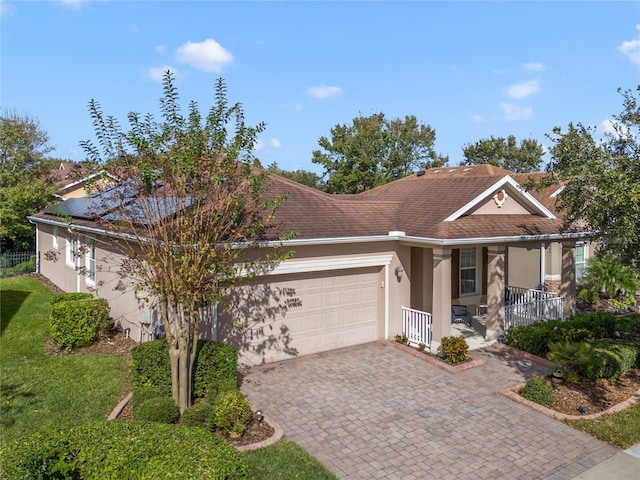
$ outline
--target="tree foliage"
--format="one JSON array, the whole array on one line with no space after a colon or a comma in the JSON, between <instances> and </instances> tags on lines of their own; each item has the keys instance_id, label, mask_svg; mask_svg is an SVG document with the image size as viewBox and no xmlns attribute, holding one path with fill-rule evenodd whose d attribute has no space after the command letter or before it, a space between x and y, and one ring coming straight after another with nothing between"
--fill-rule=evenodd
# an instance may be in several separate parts
<instances>
[{"instance_id":1,"label":"tree foliage","mask_svg":"<svg viewBox=\"0 0 640 480\"><path fill-rule=\"evenodd\" d=\"M47 133L43 130L36 119L14 113L5 113L0 116L0 249L5 250L32 250L34 246L34 228L26 218L48 204L53 198L54 189L49 175L50 165L45 156L52 150Z\"/></svg>"},{"instance_id":2,"label":"tree foliage","mask_svg":"<svg viewBox=\"0 0 640 480\"><path fill-rule=\"evenodd\" d=\"M289 171L273 167L272 172L283 177L318 190L324 190L324 183L321 176L313 172L302 169L293 170Z\"/></svg>"},{"instance_id":3,"label":"tree foliage","mask_svg":"<svg viewBox=\"0 0 640 480\"><path fill-rule=\"evenodd\" d=\"M579 222L595 233L606 251L618 256L627 264L640 268L640 146L637 141L640 130L640 106L632 90L619 90L623 98L623 112L612 119L612 131L605 133L602 139L594 138L596 128L570 123L564 132L557 126L550 137L554 144L551 150L552 159L549 168L564 185L559 197L559 205L566 213L566 224L570 225ZM640 84L636 92L640 95Z\"/></svg>"},{"instance_id":4,"label":"tree foliage","mask_svg":"<svg viewBox=\"0 0 640 480\"><path fill-rule=\"evenodd\" d=\"M511 135L506 138L501 137L497 138L492 136L488 139L483 139L473 144L467 144L463 149L464 159L462 163L466 165L483 164L489 164L514 172L521 173L536 172L540 170L544 153L543 147L534 139L523 139L518 146L515 136Z\"/></svg>"},{"instance_id":5,"label":"tree foliage","mask_svg":"<svg viewBox=\"0 0 640 480\"><path fill-rule=\"evenodd\" d=\"M118 242L124 256L118 271L123 281L133 278L137 289L146 292L159 310L166 333L171 361L173 397L181 412L191 405L192 371L197 348L198 328L207 311L205 306L222 301L226 291L244 278L250 278L267 265L275 264L287 256L280 247L279 235L272 221L283 198L268 195L267 172L253 167L253 148L257 134L264 129L263 123L253 127L245 125L242 105L228 103L225 83L219 79L216 84L215 102L205 117L201 115L197 104L191 101L186 118L181 112L178 92L168 71L163 78L164 94L160 102L162 122L156 122L153 115L128 114L129 130L124 132L115 118L104 115L98 103L92 100L89 107L100 150L90 141L81 143L92 160L105 163L106 169L122 180L118 185L96 192L97 204L96 213L110 212L97 218L104 228L127 240ZM263 240L275 240L275 247L256 251Z\"/></svg>"},{"instance_id":6,"label":"tree foliage","mask_svg":"<svg viewBox=\"0 0 640 480\"><path fill-rule=\"evenodd\" d=\"M325 191L332 193L358 193L409 175L416 170L445 165L449 159L436 154L434 147L436 132L428 125L420 124L415 116L405 116L404 120L397 118L389 121L382 112L368 117L361 116L354 118L352 125L337 125L331 129L331 139L323 136L318 140L319 146L325 151L317 150L313 152L312 162L323 166L326 179Z\"/></svg>"}]
</instances>

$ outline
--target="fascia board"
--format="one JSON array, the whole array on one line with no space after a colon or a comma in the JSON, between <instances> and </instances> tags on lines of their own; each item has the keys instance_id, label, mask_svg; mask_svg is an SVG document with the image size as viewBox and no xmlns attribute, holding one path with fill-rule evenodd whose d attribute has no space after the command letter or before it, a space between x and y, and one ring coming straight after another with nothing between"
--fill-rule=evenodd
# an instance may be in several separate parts
<instances>
[{"instance_id":1,"label":"fascia board","mask_svg":"<svg viewBox=\"0 0 640 480\"><path fill-rule=\"evenodd\" d=\"M507 185L509 185L519 193L524 199L530 203L544 216L551 219L555 219L557 217L531 195L524 190L511 176L507 175L481 193L472 200L443 220L446 221L455 221L482 202L484 202L494 191Z\"/></svg>"}]
</instances>

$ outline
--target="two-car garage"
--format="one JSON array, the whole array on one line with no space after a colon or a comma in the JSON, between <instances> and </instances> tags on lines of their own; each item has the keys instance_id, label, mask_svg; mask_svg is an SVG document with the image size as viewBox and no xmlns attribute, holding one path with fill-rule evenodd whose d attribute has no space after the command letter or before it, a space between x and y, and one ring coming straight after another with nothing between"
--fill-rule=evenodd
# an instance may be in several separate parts
<instances>
[{"instance_id":1,"label":"two-car garage","mask_svg":"<svg viewBox=\"0 0 640 480\"><path fill-rule=\"evenodd\" d=\"M232 310L237 317L233 328L229 318L222 319L217 339L226 341L239 347L241 363L250 364L267 363L303 355L327 351L381 339L383 330L381 307L383 266L334 270L266 276L248 286L235 290L244 292L234 299Z\"/></svg>"}]
</instances>

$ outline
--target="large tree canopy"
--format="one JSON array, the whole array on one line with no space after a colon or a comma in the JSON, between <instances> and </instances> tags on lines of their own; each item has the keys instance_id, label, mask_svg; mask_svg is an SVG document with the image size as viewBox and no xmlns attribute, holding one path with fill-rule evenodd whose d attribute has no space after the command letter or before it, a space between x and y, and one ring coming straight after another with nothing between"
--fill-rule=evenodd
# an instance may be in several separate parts
<instances>
[{"instance_id":1,"label":"large tree canopy","mask_svg":"<svg viewBox=\"0 0 640 480\"><path fill-rule=\"evenodd\" d=\"M26 218L52 201L54 190L49 176L50 164L45 157L52 149L49 143L49 138L36 119L14 113L0 114L0 250L32 250L34 246L34 228Z\"/></svg>"},{"instance_id":2,"label":"large tree canopy","mask_svg":"<svg viewBox=\"0 0 640 480\"><path fill-rule=\"evenodd\" d=\"M542 159L544 152L542 145L533 139L523 139L518 146L515 136L511 135L506 138L496 138L492 136L488 139L483 139L473 144L467 144L463 148L464 159L462 163L467 165L480 164L490 164L513 172L522 173L535 172L539 171L543 161Z\"/></svg>"},{"instance_id":3,"label":"large tree canopy","mask_svg":"<svg viewBox=\"0 0 640 480\"><path fill-rule=\"evenodd\" d=\"M559 195L560 206L566 213L567 225L579 221L596 233L606 250L621 257L624 262L640 269L640 146L637 141L640 130L640 106L633 92L619 90L623 97L624 110L611 121L612 130L605 133L603 140L594 138L597 129L570 122L566 131L556 127L550 137L554 143L551 149L552 159L549 168L565 186ZM640 94L640 84L636 90Z\"/></svg>"},{"instance_id":4,"label":"large tree canopy","mask_svg":"<svg viewBox=\"0 0 640 480\"><path fill-rule=\"evenodd\" d=\"M280 169L276 166L271 168L272 172L283 177L318 190L324 190L324 183L319 175L313 172L302 169L293 170L289 171Z\"/></svg>"},{"instance_id":5,"label":"large tree canopy","mask_svg":"<svg viewBox=\"0 0 640 480\"><path fill-rule=\"evenodd\" d=\"M202 117L195 102L190 103L187 117L182 115L172 75L168 71L164 77L164 95L160 103L162 121L157 123L152 115L128 114L130 129L124 132L114 118L105 116L95 101L90 102L90 112L101 149L88 142L81 143L91 159L102 164L123 182L95 193L96 213L110 212L95 218L107 230L128 241L116 241L124 256L117 268L123 282L132 279L138 289L147 293L160 312L168 342L172 369L173 397L181 412L190 405L192 371L200 325L204 314L203 305L222 301L230 287L268 265L276 264L286 256L280 248L272 220L283 198L268 195L266 172L253 166L255 158L252 151L257 135L265 126L247 127L241 104L229 105L226 98L226 88L221 79L217 81L215 103L206 117ZM274 240L275 247L255 250L263 240Z\"/></svg>"},{"instance_id":6,"label":"large tree canopy","mask_svg":"<svg viewBox=\"0 0 640 480\"><path fill-rule=\"evenodd\" d=\"M403 119L388 120L382 112L368 117L361 116L354 119L352 125L337 125L331 129L331 140L324 136L317 141L324 151L318 150L313 152L312 162L323 166L326 179L325 191L332 193L358 193L406 176L419 169L445 165L449 159L436 154L434 147L436 132L428 125L419 124L415 116L407 116Z\"/></svg>"}]
</instances>

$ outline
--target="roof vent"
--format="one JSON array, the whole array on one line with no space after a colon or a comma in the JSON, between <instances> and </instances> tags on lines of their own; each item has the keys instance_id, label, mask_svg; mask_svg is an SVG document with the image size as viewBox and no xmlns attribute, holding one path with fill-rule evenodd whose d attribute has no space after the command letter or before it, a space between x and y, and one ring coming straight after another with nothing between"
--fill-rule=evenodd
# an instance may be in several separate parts
<instances>
[{"instance_id":1,"label":"roof vent","mask_svg":"<svg viewBox=\"0 0 640 480\"><path fill-rule=\"evenodd\" d=\"M436 170L432 171L432 174L437 174L441 172L441 170Z\"/></svg>"},{"instance_id":2,"label":"roof vent","mask_svg":"<svg viewBox=\"0 0 640 480\"><path fill-rule=\"evenodd\" d=\"M452 173L456 171L456 169L451 169L447 170L447 173Z\"/></svg>"},{"instance_id":3,"label":"roof vent","mask_svg":"<svg viewBox=\"0 0 640 480\"><path fill-rule=\"evenodd\" d=\"M466 172L471 171L471 168L467 168L469 167L465 168L461 171Z\"/></svg>"},{"instance_id":4,"label":"roof vent","mask_svg":"<svg viewBox=\"0 0 640 480\"><path fill-rule=\"evenodd\" d=\"M424 176L426 172L425 170L419 170L418 172L417 170L416 176L419 177Z\"/></svg>"}]
</instances>

